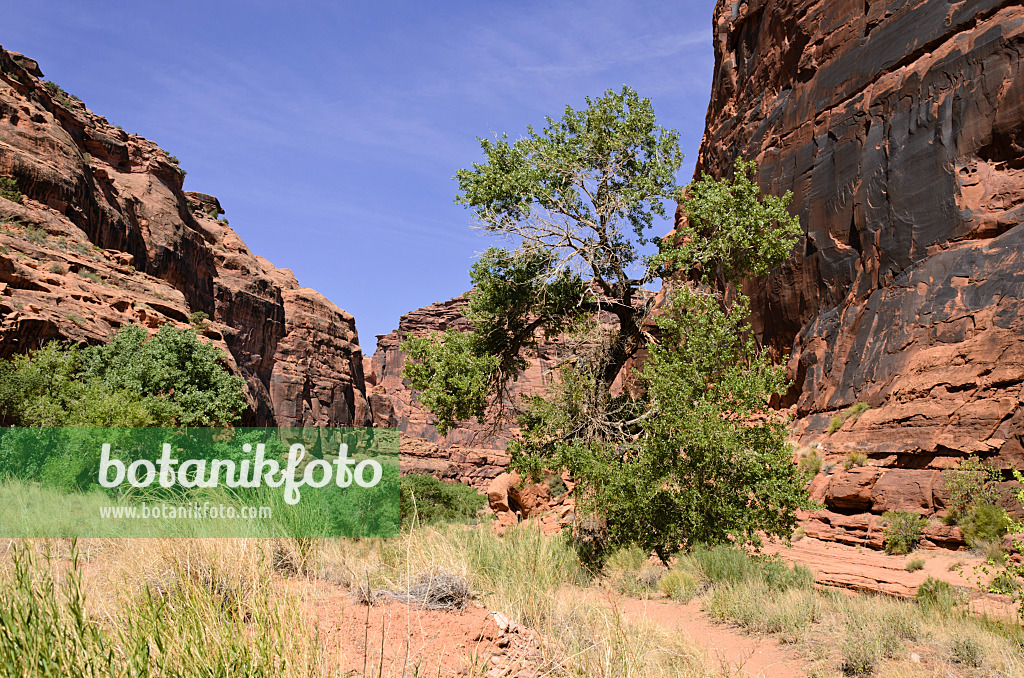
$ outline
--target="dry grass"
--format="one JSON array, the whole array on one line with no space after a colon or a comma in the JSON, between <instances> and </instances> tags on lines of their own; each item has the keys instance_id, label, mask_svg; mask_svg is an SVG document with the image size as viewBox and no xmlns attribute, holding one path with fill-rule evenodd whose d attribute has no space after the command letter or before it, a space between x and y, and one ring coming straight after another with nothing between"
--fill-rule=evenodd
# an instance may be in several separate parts
<instances>
[{"instance_id":1,"label":"dry grass","mask_svg":"<svg viewBox=\"0 0 1024 678\"><path fill-rule=\"evenodd\" d=\"M347 584L350 594L370 604L379 600L382 591L398 591L408 600L432 609L458 610L475 594L489 609L497 609L540 633L537 665L553 676L710 676L722 674L696 645L654 626L628 624L615 612L595 603L579 603L579 593L590 581L565 541L546 537L529 524L499 538L490 530L454 526L417 529L391 541L323 541L315 547L278 540L210 539L141 540L40 540L0 546L0 675L305 676L338 676L340 654L352 648L333 648L318 636L316 620L303 614L302 588L319 578ZM27 636L37 636L34 664L21 657L1 631L22 625L2 615L18 599L37 612L48 605L55 611L50 626L23 626ZM83 642L72 633L78 627L97 630L97 637ZM82 597L65 596L68 580L78 578ZM19 588L15 555L32 581ZM381 675L415 675L415 666L387 670ZM486 658L467 657L467 666L484 667ZM70 651L63 655L46 649L60 646ZM75 626L78 605L83 625Z\"/></svg>"},{"instance_id":2,"label":"dry grass","mask_svg":"<svg viewBox=\"0 0 1024 678\"><path fill-rule=\"evenodd\" d=\"M393 540L333 540L308 544L283 540L220 539L39 541L0 544L0 632L20 603L45 623L18 622L35 641L34 664L22 664L0 633L0 675L47 675L40 662L60 668L49 675L155 675L333 676L339 670L338 653L354 651L323 642L300 600L304 587L325 579L346 587L355 600L371 605L389 591L425 608L458 610L472 598L538 632L537 666L550 676L710 676L727 674L696 643L650 623L627 623L614 602L621 592L642 597L664 595L681 601L697 597L712 617L754 634L773 636L808 657L808 675L946 676L1024 676L1024 634L1021 629L967 615L957 600L937 591L935 604L925 605L878 596L856 596L811 588L807 573L725 548L681 556L669 572L651 565L640 551L614 554L602 580L591 579L565 540L546 537L528 523L497 537L490 529L447 526L417 528ZM488 657L466 656L469 673L484 675ZM74 578L85 595L76 612ZM114 651L105 665L99 647ZM924 663L913 662L911 653L923 656ZM592 593L606 590L607 602Z\"/></svg>"}]
</instances>

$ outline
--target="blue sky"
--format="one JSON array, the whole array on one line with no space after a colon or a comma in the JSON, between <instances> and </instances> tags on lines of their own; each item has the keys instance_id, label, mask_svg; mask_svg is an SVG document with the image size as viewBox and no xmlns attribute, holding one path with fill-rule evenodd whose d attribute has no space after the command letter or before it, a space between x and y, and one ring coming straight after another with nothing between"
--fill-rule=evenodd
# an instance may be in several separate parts
<instances>
[{"instance_id":1,"label":"blue sky","mask_svg":"<svg viewBox=\"0 0 1024 678\"><path fill-rule=\"evenodd\" d=\"M714 0L679 2L289 2L57 2L34 0L5 12L0 44L38 60L45 75L114 123L151 139L177 157L188 173L184 188L218 195L232 226L255 252L294 272L302 285L317 289L355 316L363 350L371 354L377 335L395 328L401 313L460 294L470 287L467 272L477 254L493 243L469 230L469 212L454 203L454 172L481 158L476 137L504 132L517 139L529 124L542 127L544 115L559 116L567 104L583 108L584 98L627 83L652 101L660 124L679 130L686 158L678 180L689 180L702 134L713 69L711 19Z\"/></svg>"}]
</instances>

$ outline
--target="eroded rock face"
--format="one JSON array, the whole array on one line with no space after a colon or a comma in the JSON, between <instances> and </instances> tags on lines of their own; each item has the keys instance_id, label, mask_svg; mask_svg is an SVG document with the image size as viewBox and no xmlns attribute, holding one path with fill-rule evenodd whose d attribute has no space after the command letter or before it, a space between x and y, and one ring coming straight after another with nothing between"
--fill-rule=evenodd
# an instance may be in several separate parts
<instances>
[{"instance_id":1,"label":"eroded rock face","mask_svg":"<svg viewBox=\"0 0 1024 678\"><path fill-rule=\"evenodd\" d=\"M716 73L698 169L720 176L739 154L758 160L761 188L777 194L790 190L806 233L787 264L748 287L755 300L755 328L766 343L790 357L789 366L795 385L787 404L794 404L801 440L820 440L836 458L851 450L865 450L876 464L922 469L947 467L970 453L993 458L1005 468L1024 464L1022 389L1024 382L1024 226L1024 78L1020 73L1024 38L1024 8L1017 2L986 0L949 3L944 0L881 1L753 0L719 2L715 14ZM825 432L832 418L860 400L872 406L829 437Z\"/></svg>"},{"instance_id":2,"label":"eroded rock face","mask_svg":"<svg viewBox=\"0 0 1024 678\"><path fill-rule=\"evenodd\" d=\"M420 403L416 394L402 376L406 358L399 345L409 336L424 336L453 328L463 332L472 328L462 312L469 298L461 296L413 311L402 316L397 330L378 337L377 349L365 368L368 396L378 426L390 422L399 427L402 434L402 472L430 473L439 478L460 481L485 491L491 480L507 469L511 460L505 449L515 431L510 421L496 428L491 424L472 421L441 436L433 424L433 417ZM523 350L529 366L509 388L516 396L543 392L552 377L549 371L558 364L566 349L566 342L558 337L548 340L538 333L536 346Z\"/></svg>"},{"instance_id":3,"label":"eroded rock face","mask_svg":"<svg viewBox=\"0 0 1024 678\"><path fill-rule=\"evenodd\" d=\"M361 354L353 318L314 290L302 288L289 270L278 269L252 252L219 215L224 211L214 196L182 191L183 176L175 160L149 140L123 132L63 93L43 87L38 63L0 48L0 176L15 178L24 201L0 200L0 358L30 350L53 338L89 344L105 341L124 323L139 323L154 329L166 322L187 326L199 311L210 319L199 324L205 336L225 349L230 369L245 377L251 410L248 423L287 425L368 425L373 420L365 396Z\"/></svg>"}]
</instances>

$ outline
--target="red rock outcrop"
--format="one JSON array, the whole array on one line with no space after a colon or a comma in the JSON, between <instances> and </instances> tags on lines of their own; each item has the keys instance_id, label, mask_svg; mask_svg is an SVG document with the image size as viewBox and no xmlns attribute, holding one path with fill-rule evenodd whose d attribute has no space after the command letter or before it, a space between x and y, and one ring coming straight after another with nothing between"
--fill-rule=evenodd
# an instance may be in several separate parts
<instances>
[{"instance_id":1,"label":"red rock outcrop","mask_svg":"<svg viewBox=\"0 0 1024 678\"><path fill-rule=\"evenodd\" d=\"M365 396L361 354L353 318L318 293L301 287L289 270L278 269L252 252L219 215L224 213L216 197L182 190L183 173L175 160L151 141L123 132L58 88L40 81L42 74L34 60L0 49L0 176L14 179L24 198L21 202L0 198L0 358L26 351L54 338L86 343L106 341L124 323L139 323L154 328L167 321L186 326L202 311L210 320L199 322L204 335L225 349L230 367L245 378L251 407L249 423L287 425L370 425L371 415Z\"/></svg>"},{"instance_id":2,"label":"red rock outcrop","mask_svg":"<svg viewBox=\"0 0 1024 678\"><path fill-rule=\"evenodd\" d=\"M1024 74L1024 6L1005 0L913 0L897 3L874 0L721 0L714 14L716 71L697 171L722 176L738 155L758 159L761 188L777 195L791 189L805 232L789 261L764 279L750 282L755 328L763 342L788 358L794 385L784 405L792 406L801 443L820 442L829 461L839 461L851 451L865 451L874 467L855 469L814 484L830 510L817 521L817 531L859 533L858 543L874 543L876 514L887 510L942 511L940 470L974 453L1004 467L1024 467L1024 273ZM859 401L871 407L857 417L845 411ZM957 542L958 535L935 535L935 541Z\"/></svg>"},{"instance_id":3,"label":"red rock outcrop","mask_svg":"<svg viewBox=\"0 0 1024 678\"><path fill-rule=\"evenodd\" d=\"M698 170L720 175L739 154L758 159L761 187L777 194L791 189L806 233L787 265L749 286L756 298L755 327L766 343L789 354L800 435L821 438L833 415L861 400L872 407L827 439L829 451L865 450L874 457L910 467L940 466L967 454L1000 455L1006 464L1021 462L1024 411L1019 404L1024 375L1022 244L1024 212L1024 79L1019 72L1024 41L1024 9L1017 2L919 0L907 2L721 1L716 8L716 74Z\"/></svg>"}]
</instances>

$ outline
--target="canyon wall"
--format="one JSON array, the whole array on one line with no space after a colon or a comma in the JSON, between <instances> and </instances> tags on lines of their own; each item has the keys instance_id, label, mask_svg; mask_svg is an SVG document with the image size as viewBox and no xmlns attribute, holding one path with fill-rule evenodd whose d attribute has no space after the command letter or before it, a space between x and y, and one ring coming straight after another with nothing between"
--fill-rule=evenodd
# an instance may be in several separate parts
<instances>
[{"instance_id":1,"label":"canyon wall","mask_svg":"<svg viewBox=\"0 0 1024 678\"><path fill-rule=\"evenodd\" d=\"M1024 36L1024 7L1012 2L854 2L783 2L721 2L716 9L716 74L698 170L720 176L739 153L758 160L761 186L776 195L790 189L806 234L786 266L750 286L757 299L756 327L766 343L792 354L793 402L807 434L823 432L833 416L861 400L873 407L831 438L834 445L863 448L874 454L912 455L921 466L940 457L998 453L1020 460L1020 396L1024 375L1021 250L1024 213L1024 81L1019 72Z\"/></svg>"},{"instance_id":2,"label":"canyon wall","mask_svg":"<svg viewBox=\"0 0 1024 678\"><path fill-rule=\"evenodd\" d=\"M739 154L758 161L761 188L776 195L791 190L805 233L787 264L747 286L755 301L755 328L764 343L788 357L794 385L784 405L793 406L801 443L817 443L834 462L852 451L866 452L874 469L839 473L816 489L832 510L848 513L899 508L929 512L943 508L939 470L975 453L1004 467L1024 467L1024 410L1021 406L1024 365L1024 82L1020 70L1024 39L1024 6L1004 0L750 0L723 0L714 11L716 70L697 171L722 177ZM858 416L848 416L848 409L860 401L871 407Z\"/></svg>"},{"instance_id":3,"label":"canyon wall","mask_svg":"<svg viewBox=\"0 0 1024 678\"><path fill-rule=\"evenodd\" d=\"M365 395L362 358L353 317L313 290L301 287L291 273L252 253L220 216L224 211L215 197L182 190L184 172L177 167L177 161L151 141L119 129L55 86L44 82L37 62L0 48L0 177L14 178L23 200L0 199L0 358L31 350L50 340L95 343L105 341L124 323L138 323L154 329L166 322L197 326L207 338L225 350L229 368L245 378L250 409L246 424L290 426L367 425L373 420Z\"/></svg>"}]
</instances>

